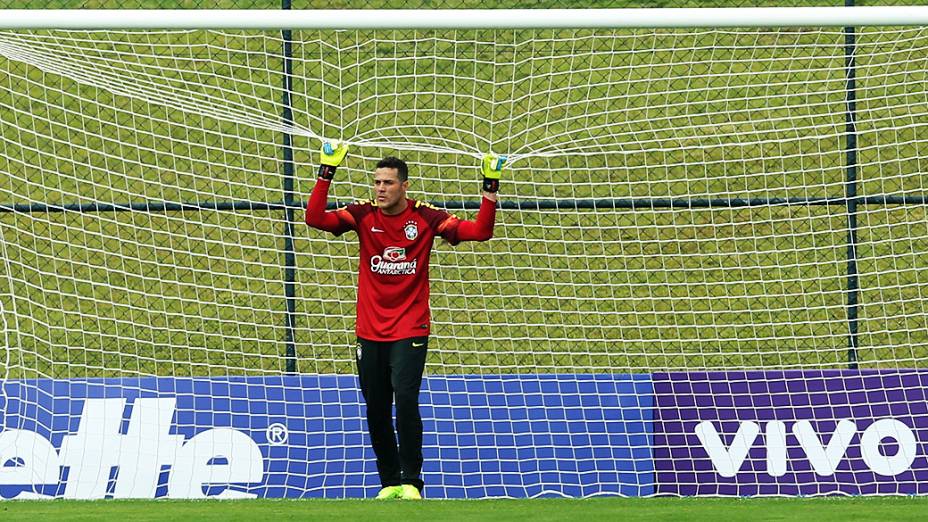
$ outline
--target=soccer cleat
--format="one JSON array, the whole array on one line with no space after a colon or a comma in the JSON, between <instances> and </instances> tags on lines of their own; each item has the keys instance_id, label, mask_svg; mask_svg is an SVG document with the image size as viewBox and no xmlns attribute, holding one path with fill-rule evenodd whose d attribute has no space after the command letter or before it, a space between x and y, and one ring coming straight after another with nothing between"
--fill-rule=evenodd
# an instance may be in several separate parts
<instances>
[{"instance_id":1,"label":"soccer cleat","mask_svg":"<svg viewBox=\"0 0 928 522\"><path fill-rule=\"evenodd\" d=\"M415 486L409 484L405 484L401 486L401 496L400 498L408 500L421 500L422 497L419 491Z\"/></svg>"},{"instance_id":2,"label":"soccer cleat","mask_svg":"<svg viewBox=\"0 0 928 522\"><path fill-rule=\"evenodd\" d=\"M382 500L391 499L404 498L404 488L401 486L389 486L381 489L375 499Z\"/></svg>"}]
</instances>

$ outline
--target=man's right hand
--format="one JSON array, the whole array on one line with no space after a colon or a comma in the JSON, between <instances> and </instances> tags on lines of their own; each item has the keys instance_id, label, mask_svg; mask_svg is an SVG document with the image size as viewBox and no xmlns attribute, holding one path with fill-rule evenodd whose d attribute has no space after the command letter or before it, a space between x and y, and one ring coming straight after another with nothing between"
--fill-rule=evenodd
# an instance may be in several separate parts
<instances>
[{"instance_id":1,"label":"man's right hand","mask_svg":"<svg viewBox=\"0 0 928 522\"><path fill-rule=\"evenodd\" d=\"M494 194L498 191L500 179L507 157L505 156L497 156L492 154L488 154L483 157L481 167L481 171L483 175L483 188L484 192Z\"/></svg>"},{"instance_id":2,"label":"man's right hand","mask_svg":"<svg viewBox=\"0 0 928 522\"><path fill-rule=\"evenodd\" d=\"M320 151L320 158L319 177L330 180L333 178L336 169L346 157L348 150L348 144L337 142L324 141Z\"/></svg>"}]
</instances>

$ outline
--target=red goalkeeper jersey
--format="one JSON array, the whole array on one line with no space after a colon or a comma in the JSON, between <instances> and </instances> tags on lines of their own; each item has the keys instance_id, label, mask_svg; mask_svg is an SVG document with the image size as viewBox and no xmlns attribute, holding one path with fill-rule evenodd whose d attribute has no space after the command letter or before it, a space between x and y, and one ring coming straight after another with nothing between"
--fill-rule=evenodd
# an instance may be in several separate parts
<instances>
[{"instance_id":1,"label":"red goalkeeper jersey","mask_svg":"<svg viewBox=\"0 0 928 522\"><path fill-rule=\"evenodd\" d=\"M317 190L327 194L328 181L319 179L307 208L306 222L310 225L339 235L352 229L358 233L360 246L356 334L361 338L376 341L389 341L430 335L429 280L428 270L430 254L435 236L440 236L454 245L463 240L483 240L491 238L495 212L495 202L484 199L476 222L460 220L452 214L423 202L408 199L406 210L397 215L386 215L372 202L357 202L335 211L325 212L325 199L317 196Z\"/></svg>"}]
</instances>

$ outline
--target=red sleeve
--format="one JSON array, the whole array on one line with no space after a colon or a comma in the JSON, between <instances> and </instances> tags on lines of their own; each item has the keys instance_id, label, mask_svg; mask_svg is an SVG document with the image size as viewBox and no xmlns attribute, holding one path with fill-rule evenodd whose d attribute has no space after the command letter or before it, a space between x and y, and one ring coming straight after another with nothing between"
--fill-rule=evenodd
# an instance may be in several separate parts
<instances>
[{"instance_id":1,"label":"red sleeve","mask_svg":"<svg viewBox=\"0 0 928 522\"><path fill-rule=\"evenodd\" d=\"M492 238L495 221L496 207L496 202L490 200L484 197L481 204L477 217L475 221L462 221L452 215L438 226L437 232L448 240L453 244L457 244L460 241L485 241Z\"/></svg>"},{"instance_id":2,"label":"red sleeve","mask_svg":"<svg viewBox=\"0 0 928 522\"><path fill-rule=\"evenodd\" d=\"M314 187L307 205L305 220L309 226L338 235L350 230L356 230L355 219L350 213L343 209L331 211L326 211L327 195L331 181L319 177Z\"/></svg>"}]
</instances>

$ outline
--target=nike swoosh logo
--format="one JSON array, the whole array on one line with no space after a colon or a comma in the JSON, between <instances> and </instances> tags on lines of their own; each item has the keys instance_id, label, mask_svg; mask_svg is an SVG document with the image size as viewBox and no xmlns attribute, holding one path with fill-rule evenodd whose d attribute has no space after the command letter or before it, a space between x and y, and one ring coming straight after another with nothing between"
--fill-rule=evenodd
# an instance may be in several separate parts
<instances>
[{"instance_id":1,"label":"nike swoosh logo","mask_svg":"<svg viewBox=\"0 0 928 522\"><path fill-rule=\"evenodd\" d=\"M371 227L371 232L374 233L380 233L384 232L384 231L376 227Z\"/></svg>"},{"instance_id":2,"label":"nike swoosh logo","mask_svg":"<svg viewBox=\"0 0 928 522\"><path fill-rule=\"evenodd\" d=\"M412 345L414 347L420 347L424 346L424 343L417 343L413 342Z\"/></svg>"}]
</instances>

